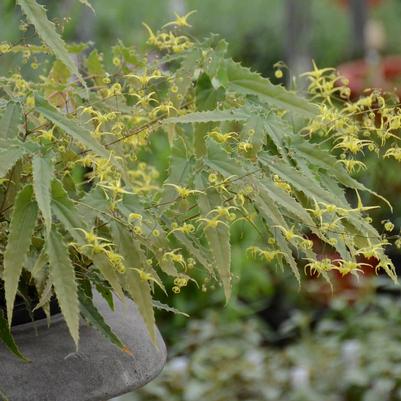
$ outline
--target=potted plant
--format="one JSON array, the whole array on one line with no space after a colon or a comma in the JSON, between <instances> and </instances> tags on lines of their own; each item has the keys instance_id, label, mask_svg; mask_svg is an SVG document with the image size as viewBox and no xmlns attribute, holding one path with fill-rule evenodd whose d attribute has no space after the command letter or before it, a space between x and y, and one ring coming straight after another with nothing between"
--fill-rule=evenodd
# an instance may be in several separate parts
<instances>
[{"instance_id":1,"label":"potted plant","mask_svg":"<svg viewBox=\"0 0 401 401\"><path fill-rule=\"evenodd\" d=\"M203 290L213 281L220 283L228 301L231 295L230 248L230 227L241 220L258 232L259 240L248 249L250 255L281 266L288 265L298 281L302 278L294 255L302 255L307 262L306 269L326 277L331 269L353 274L366 267L355 261L358 253L374 252L380 267L396 281L393 265L385 254L383 238L366 219L369 208L360 203L352 206L343 194L343 185L356 191L369 191L349 175L344 163L301 133L322 131L337 110L324 96L314 104L236 63L226 55L227 43L213 36L195 44L184 32L188 16L180 16L157 32L146 25L150 55L120 44L113 48L112 68L106 70L101 54L85 45L66 45L47 18L44 9L33 0L17 0L29 23L33 25L42 42L22 45L0 44L1 58L11 54L32 67L31 73L13 72L0 78L1 109L0 138L2 282L3 289L0 337L12 352L31 362L14 360L1 348L0 389L13 400L95 400L110 397L145 383L159 371L166 356L155 326L154 308L173 309L157 301L158 290L173 295L194 281L195 272L204 274ZM51 323L37 322L37 336L31 326L13 326L16 314L16 297L24 302L29 315L40 309ZM312 232L339 252L342 258L334 263L319 260L306 234ZM150 152L156 139L170 148L170 164L166 179L160 180L156 155ZM323 71L316 69L310 76L320 97ZM107 346L96 332L80 322L80 315L110 341ZM110 389L98 385L119 378ZM79 67L70 59L69 52L81 59ZM150 369L138 369L140 363L151 365ZM59 308L61 314L55 318L51 314ZM47 392L38 390L38 385L47 387ZM336 127L340 140L342 127ZM359 124L349 117L348 124ZM149 335L144 334L141 318ZM43 60L50 60L49 70Z\"/></svg>"}]
</instances>

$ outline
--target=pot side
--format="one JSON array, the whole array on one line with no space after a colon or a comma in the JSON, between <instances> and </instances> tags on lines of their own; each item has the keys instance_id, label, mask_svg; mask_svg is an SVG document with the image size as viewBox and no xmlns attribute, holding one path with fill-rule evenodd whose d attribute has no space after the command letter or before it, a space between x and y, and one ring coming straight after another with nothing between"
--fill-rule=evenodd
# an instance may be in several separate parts
<instances>
[{"instance_id":1,"label":"pot side","mask_svg":"<svg viewBox=\"0 0 401 401\"><path fill-rule=\"evenodd\" d=\"M12 401L105 401L117 396L131 391L144 385L156 377L162 369L166 360L166 347L160 334L157 330L157 348L152 342L147 332L145 324L134 303L128 299L123 302L115 298L115 310L111 311L105 300L99 294L95 294L94 301L97 307L113 330L128 347L132 355L121 351L95 329L81 322L79 351L75 353L75 347L61 314L53 316L51 326L47 327L47 320L15 326L13 332L15 340L24 355L32 361L28 363L21 363L0 343L0 391Z\"/></svg>"}]
</instances>

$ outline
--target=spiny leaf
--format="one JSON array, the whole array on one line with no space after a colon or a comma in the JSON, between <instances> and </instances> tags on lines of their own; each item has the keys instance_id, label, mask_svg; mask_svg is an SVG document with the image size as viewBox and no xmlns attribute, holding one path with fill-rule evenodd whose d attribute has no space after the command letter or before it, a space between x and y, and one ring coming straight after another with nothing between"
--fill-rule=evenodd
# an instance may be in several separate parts
<instances>
[{"instance_id":1,"label":"spiny leaf","mask_svg":"<svg viewBox=\"0 0 401 401\"><path fill-rule=\"evenodd\" d=\"M221 72L221 80L228 90L232 90L238 93L246 95L256 95L261 99L279 108L294 112L309 118L315 116L318 112L318 107L290 91L279 85L273 85L269 80L231 60L226 60L223 70Z\"/></svg>"},{"instance_id":2,"label":"spiny leaf","mask_svg":"<svg viewBox=\"0 0 401 401\"><path fill-rule=\"evenodd\" d=\"M13 139L17 137L18 133L18 124L20 123L22 114L21 107L18 103L13 102L9 102L5 111L0 121L0 138L9 139Z\"/></svg>"},{"instance_id":3,"label":"spiny leaf","mask_svg":"<svg viewBox=\"0 0 401 401\"><path fill-rule=\"evenodd\" d=\"M4 343L8 349L20 359L24 362L29 362L29 360L22 354L17 345L15 342L6 320L3 315L3 312L0 308L0 338Z\"/></svg>"},{"instance_id":4,"label":"spiny leaf","mask_svg":"<svg viewBox=\"0 0 401 401\"><path fill-rule=\"evenodd\" d=\"M86 86L85 82L79 72L77 67L70 57L64 41L63 40L56 30L54 24L47 18L46 9L34 0L17 0L17 4L19 5L29 21L34 26L36 31L45 44L52 50L56 57L66 65L70 71L78 77L83 86Z\"/></svg>"},{"instance_id":5,"label":"spiny leaf","mask_svg":"<svg viewBox=\"0 0 401 401\"><path fill-rule=\"evenodd\" d=\"M17 291L19 279L23 268L31 242L34 229L37 217L38 209L33 197L33 189L31 185L27 185L18 193L11 218L8 239L6 249L4 255L4 267L3 278L4 282L8 321L11 326L14 302Z\"/></svg>"},{"instance_id":6,"label":"spiny leaf","mask_svg":"<svg viewBox=\"0 0 401 401\"><path fill-rule=\"evenodd\" d=\"M50 276L53 283L55 293L63 315L75 344L78 348L79 336L79 308L77 283L74 268L70 259L67 247L64 242L63 238L53 225L47 240L47 253L49 257L50 271Z\"/></svg>"},{"instance_id":7,"label":"spiny leaf","mask_svg":"<svg viewBox=\"0 0 401 401\"><path fill-rule=\"evenodd\" d=\"M92 326L96 329L107 339L116 346L122 351L132 355L131 351L127 347L121 340L113 331L111 327L106 322L101 314L93 303L92 299L88 296L80 289L79 293L80 311L85 320Z\"/></svg>"},{"instance_id":8,"label":"spiny leaf","mask_svg":"<svg viewBox=\"0 0 401 401\"><path fill-rule=\"evenodd\" d=\"M135 268L141 268L140 260L141 259L136 248L137 246L132 238L124 227L119 223L113 221L112 232L114 241L117 246L119 253L123 256L125 265L127 270L124 276L123 285L125 289L137 305L144 320L150 336L153 342L156 343L156 339L155 320L153 308L151 290L148 281L142 280Z\"/></svg>"},{"instance_id":9,"label":"spiny leaf","mask_svg":"<svg viewBox=\"0 0 401 401\"><path fill-rule=\"evenodd\" d=\"M215 110L189 113L181 116L175 117L171 117L163 120L163 124L180 123L204 123L211 122L234 121L248 120L249 116L247 113L240 109L231 109L229 110Z\"/></svg>"},{"instance_id":10,"label":"spiny leaf","mask_svg":"<svg viewBox=\"0 0 401 401\"><path fill-rule=\"evenodd\" d=\"M230 235L230 231L228 226L220 224L215 228L206 228L205 233L214 261L216 270L222 282L226 301L227 303L231 296L232 285L231 280L231 256ZM200 194L198 199L198 203L201 213L205 216L212 210L223 203L221 197L215 189L212 188L208 190L206 195ZM207 181L200 175L195 176L195 187L199 190L204 190L207 186Z\"/></svg>"},{"instance_id":11,"label":"spiny leaf","mask_svg":"<svg viewBox=\"0 0 401 401\"><path fill-rule=\"evenodd\" d=\"M99 156L107 159L110 158L110 153L104 146L91 136L90 131L82 127L82 125L72 119L68 118L47 102L46 100L39 96L36 96L36 110L42 114L74 139L82 144Z\"/></svg>"},{"instance_id":12,"label":"spiny leaf","mask_svg":"<svg viewBox=\"0 0 401 401\"><path fill-rule=\"evenodd\" d=\"M51 200L51 183L54 177L54 166L50 158L48 157L35 156L32 161L33 187L35 193L35 197L45 222L46 227L47 231L50 231L52 223Z\"/></svg>"}]
</instances>

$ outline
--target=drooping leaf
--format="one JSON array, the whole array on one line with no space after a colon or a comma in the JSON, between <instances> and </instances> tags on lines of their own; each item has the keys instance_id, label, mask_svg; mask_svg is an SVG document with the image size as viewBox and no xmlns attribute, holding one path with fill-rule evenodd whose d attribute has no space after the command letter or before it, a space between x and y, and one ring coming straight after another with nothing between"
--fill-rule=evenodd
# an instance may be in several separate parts
<instances>
[{"instance_id":1,"label":"drooping leaf","mask_svg":"<svg viewBox=\"0 0 401 401\"><path fill-rule=\"evenodd\" d=\"M300 275L296 261L293 256L291 249L279 229L274 227L280 226L287 229L287 225L284 218L277 207L273 200L271 199L266 191L261 191L260 194L252 194L250 195L253 199L257 208L266 222L267 222L274 234L279 249L283 252L283 256L297 279L298 283L300 283Z\"/></svg>"},{"instance_id":2,"label":"drooping leaf","mask_svg":"<svg viewBox=\"0 0 401 401\"><path fill-rule=\"evenodd\" d=\"M16 344L9 327L7 321L4 316L2 311L0 308L0 338L8 349L21 360L24 362L29 362L29 358L28 360L21 352Z\"/></svg>"},{"instance_id":3,"label":"drooping leaf","mask_svg":"<svg viewBox=\"0 0 401 401\"><path fill-rule=\"evenodd\" d=\"M80 311L85 320L93 327L99 331L104 337L116 346L122 351L131 354L131 351L127 347L121 340L114 332L104 319L100 312L93 303L92 299L82 291L79 291L79 295Z\"/></svg>"},{"instance_id":4,"label":"drooping leaf","mask_svg":"<svg viewBox=\"0 0 401 401\"><path fill-rule=\"evenodd\" d=\"M296 94L287 90L283 87L279 85L273 85L269 80L231 60L227 59L221 72L221 80L226 87L228 89L241 94L258 96L262 100L272 105L282 109L297 113L308 118L315 116L318 112L317 106L300 97Z\"/></svg>"},{"instance_id":5,"label":"drooping leaf","mask_svg":"<svg viewBox=\"0 0 401 401\"><path fill-rule=\"evenodd\" d=\"M74 268L70 259L68 250L63 238L53 225L48 237L46 247L49 258L50 270L50 275L61 311L63 315L71 335L75 343L78 348L79 336L79 312L78 291Z\"/></svg>"},{"instance_id":6,"label":"drooping leaf","mask_svg":"<svg viewBox=\"0 0 401 401\"><path fill-rule=\"evenodd\" d=\"M85 228L85 223L80 216L74 205L74 204L63 187L62 183L56 179L52 181L51 188L51 202L52 212L56 215L57 219L61 222L66 229L74 240L79 243L82 241L82 235L78 228Z\"/></svg>"},{"instance_id":7,"label":"drooping leaf","mask_svg":"<svg viewBox=\"0 0 401 401\"><path fill-rule=\"evenodd\" d=\"M33 197L33 189L31 185L27 185L18 193L11 218L8 239L4 256L4 269L3 276L5 291L5 295L7 307L7 316L9 324L11 325L14 302L18 287L18 284L24 263L26 259L30 245L32 240L32 236L37 217L38 210L37 205Z\"/></svg>"},{"instance_id":8,"label":"drooping leaf","mask_svg":"<svg viewBox=\"0 0 401 401\"><path fill-rule=\"evenodd\" d=\"M154 300L153 303L153 307L157 309L169 312L187 317L189 317L189 315L175 308L165 304L161 303L160 301Z\"/></svg>"},{"instance_id":9,"label":"drooping leaf","mask_svg":"<svg viewBox=\"0 0 401 401\"><path fill-rule=\"evenodd\" d=\"M205 228L205 234L213 257L214 267L222 282L226 301L227 303L231 296L232 283L231 272L231 256L230 233L229 227L223 224L219 224L214 228ZM206 194L199 194L198 203L202 215L205 216L212 210L223 203L221 197L214 188L208 189ZM199 190L203 190L207 187L207 183L201 175L197 175L195 178L195 187Z\"/></svg>"},{"instance_id":10,"label":"drooping leaf","mask_svg":"<svg viewBox=\"0 0 401 401\"><path fill-rule=\"evenodd\" d=\"M35 307L33 311L37 310L41 308L45 308L46 306L50 304L51 299L53 295L53 284L52 280L50 276L48 276L46 282L44 286L39 293L39 300Z\"/></svg>"},{"instance_id":11,"label":"drooping leaf","mask_svg":"<svg viewBox=\"0 0 401 401\"><path fill-rule=\"evenodd\" d=\"M79 228L83 229L87 229L85 222L72 201L68 196L67 192L63 188L62 183L58 180L53 180L52 185L52 211L60 221L71 236L78 244L82 244L83 238ZM101 254L90 255L89 251L87 256L91 258L94 264L100 271L104 277L110 284L118 297L121 299L123 298L123 291L119 282L117 273L110 263L105 255Z\"/></svg>"},{"instance_id":12,"label":"drooping leaf","mask_svg":"<svg viewBox=\"0 0 401 401\"><path fill-rule=\"evenodd\" d=\"M166 180L165 183L173 184L183 186L185 186L189 178L192 168L193 162L188 154L186 145L182 136L178 135L175 139L171 150L171 154L169 166L169 175ZM162 205L160 210L164 210L173 205L173 201L177 198L176 192L172 186L165 185L163 189L163 194L160 203Z\"/></svg>"},{"instance_id":13,"label":"drooping leaf","mask_svg":"<svg viewBox=\"0 0 401 401\"><path fill-rule=\"evenodd\" d=\"M18 126L21 120L22 115L21 106L17 103L13 102L9 102L5 111L0 121L0 138L9 139L13 139L17 137L18 133Z\"/></svg>"},{"instance_id":14,"label":"drooping leaf","mask_svg":"<svg viewBox=\"0 0 401 401\"><path fill-rule=\"evenodd\" d=\"M128 232L120 223L114 222L112 228L113 239L120 253L124 259L124 263L127 269L124 275L123 284L125 289L137 305L140 312L144 320L150 336L153 342L156 342L155 320L153 308L153 303L150 286L148 280L143 280L135 269L137 268L141 269L142 268L140 255L138 253L137 246Z\"/></svg>"},{"instance_id":15,"label":"drooping leaf","mask_svg":"<svg viewBox=\"0 0 401 401\"><path fill-rule=\"evenodd\" d=\"M51 198L51 184L54 177L54 166L50 158L48 157L35 156L32 161L33 187L37 203L44 219L47 231L50 231L52 223Z\"/></svg>"},{"instance_id":16,"label":"drooping leaf","mask_svg":"<svg viewBox=\"0 0 401 401\"><path fill-rule=\"evenodd\" d=\"M71 72L78 77L83 86L86 86L85 82L80 74L76 65L70 57L64 41L58 33L54 25L47 17L45 8L34 0L17 0L17 4L19 5L29 21L34 27L39 36L42 40L53 52L58 59L66 65Z\"/></svg>"}]
</instances>

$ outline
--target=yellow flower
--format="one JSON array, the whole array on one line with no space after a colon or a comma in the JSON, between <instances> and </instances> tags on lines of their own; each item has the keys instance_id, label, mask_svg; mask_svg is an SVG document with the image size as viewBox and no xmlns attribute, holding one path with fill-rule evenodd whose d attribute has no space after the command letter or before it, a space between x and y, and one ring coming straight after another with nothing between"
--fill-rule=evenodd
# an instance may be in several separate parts
<instances>
[{"instance_id":1,"label":"yellow flower","mask_svg":"<svg viewBox=\"0 0 401 401\"><path fill-rule=\"evenodd\" d=\"M191 190L185 187L169 183L166 183L165 186L170 186L174 187L176 191L180 198L184 199L188 198L191 194L200 193L205 193L199 190Z\"/></svg>"},{"instance_id":2,"label":"yellow flower","mask_svg":"<svg viewBox=\"0 0 401 401\"><path fill-rule=\"evenodd\" d=\"M164 25L163 28L169 26L173 25L179 27L191 27L187 20L192 14L196 13L196 10L193 10L183 16L179 16L176 12L175 14L176 18L175 20Z\"/></svg>"}]
</instances>

